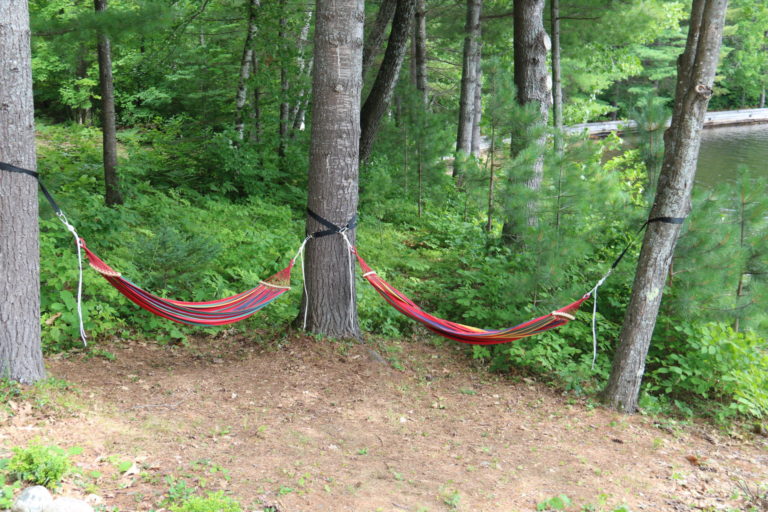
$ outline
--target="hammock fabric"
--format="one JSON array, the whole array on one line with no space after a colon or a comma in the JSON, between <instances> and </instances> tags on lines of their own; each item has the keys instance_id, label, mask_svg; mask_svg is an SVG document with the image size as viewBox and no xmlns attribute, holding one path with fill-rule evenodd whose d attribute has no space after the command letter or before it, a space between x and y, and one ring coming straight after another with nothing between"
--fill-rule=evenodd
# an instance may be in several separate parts
<instances>
[{"instance_id":1,"label":"hammock fabric","mask_svg":"<svg viewBox=\"0 0 768 512\"><path fill-rule=\"evenodd\" d=\"M150 312L178 323L211 326L230 324L247 318L276 299L289 290L290 274L295 260L290 261L289 266L262 282L256 287L233 296L206 302L187 302L162 298L147 292L123 277L86 247L85 241L81 238L80 247L85 251L91 267L97 271L121 293L140 307Z\"/></svg>"},{"instance_id":2,"label":"hammock fabric","mask_svg":"<svg viewBox=\"0 0 768 512\"><path fill-rule=\"evenodd\" d=\"M410 299L379 276L366 263L359 255L355 249L351 248L356 257L366 279L386 301L401 313L422 324L436 334L463 343L478 345L486 345L506 343L530 336L564 325L575 318L573 315L583 302L589 298L589 294L570 304L547 315L529 321L510 328L498 330L488 330L472 327L438 318L424 311Z\"/></svg>"},{"instance_id":3,"label":"hammock fabric","mask_svg":"<svg viewBox=\"0 0 768 512\"><path fill-rule=\"evenodd\" d=\"M56 214L74 236L79 248L84 250L91 266L121 293L140 307L157 315L179 323L212 326L223 325L236 322L247 318L289 290L290 274L296 258L292 259L288 266L254 288L230 297L206 302L187 302L162 298L145 291L123 277L87 248L84 240L77 233L40 180L37 172L0 162L0 170L30 175L37 179L44 194ZM425 312L408 298L377 275L359 255L348 239L345 233L356 225L356 215L343 228L334 224L308 209L309 215L328 229L311 234L304 240L297 256L302 253L304 246L311 238L338 233L344 238L350 250L357 258L364 276L385 300L401 313L421 323L436 334L464 343L483 345L506 343L530 336L564 325L575 318L572 314L591 296L587 293L581 299L551 313L507 329L497 330L485 330L441 319ZM685 218L667 217L656 217L645 222L640 230L655 221L681 224ZM78 310L80 315L81 333L84 343L86 338L80 310L80 290L78 296ZM630 247L631 242L612 265L612 271ZM609 274L610 270L592 290L596 291ZM79 291L82 285L82 269Z\"/></svg>"}]
</instances>

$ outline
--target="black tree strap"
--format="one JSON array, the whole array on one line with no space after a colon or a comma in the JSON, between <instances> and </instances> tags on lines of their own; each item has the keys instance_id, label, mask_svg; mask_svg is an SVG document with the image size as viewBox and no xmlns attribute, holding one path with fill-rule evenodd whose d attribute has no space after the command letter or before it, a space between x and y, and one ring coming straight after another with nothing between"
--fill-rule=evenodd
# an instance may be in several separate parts
<instances>
[{"instance_id":1,"label":"black tree strap","mask_svg":"<svg viewBox=\"0 0 768 512\"><path fill-rule=\"evenodd\" d=\"M40 179L39 174L34 171L18 167L4 162L0 162L0 170L28 175L33 177L38 180L38 183L42 192L56 214L60 215L62 212L58 205Z\"/></svg>"},{"instance_id":2,"label":"black tree strap","mask_svg":"<svg viewBox=\"0 0 768 512\"><path fill-rule=\"evenodd\" d=\"M353 229L356 225L357 221L357 215L354 215L346 225L340 227L324 218L308 208L307 212L309 216L327 228L326 230L319 231L309 234L312 238L317 238L339 233Z\"/></svg>"},{"instance_id":3,"label":"black tree strap","mask_svg":"<svg viewBox=\"0 0 768 512\"><path fill-rule=\"evenodd\" d=\"M676 217L661 216L647 219L638 230L611 266L611 270L615 269L627 252L633 245L639 234L651 223L658 222L672 224L683 224L685 217Z\"/></svg>"}]
</instances>

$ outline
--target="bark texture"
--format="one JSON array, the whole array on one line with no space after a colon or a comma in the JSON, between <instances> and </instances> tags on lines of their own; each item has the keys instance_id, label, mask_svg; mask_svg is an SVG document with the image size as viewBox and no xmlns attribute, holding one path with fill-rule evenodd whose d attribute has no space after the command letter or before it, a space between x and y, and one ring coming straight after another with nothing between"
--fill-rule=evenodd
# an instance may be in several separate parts
<instances>
[{"instance_id":1,"label":"bark texture","mask_svg":"<svg viewBox=\"0 0 768 512\"><path fill-rule=\"evenodd\" d=\"M655 199L649 217L686 217L691 209L690 197L695 175L702 127L711 93L718 61L727 0L694 0L685 52L678 58L678 73L672 122L665 134L665 153ZM644 237L630 301L626 314L609 381L604 397L610 407L629 413L636 411L640 386L644 372L646 358L663 293L663 289L681 227L677 224L654 222L649 225Z\"/></svg>"},{"instance_id":2,"label":"bark texture","mask_svg":"<svg viewBox=\"0 0 768 512\"><path fill-rule=\"evenodd\" d=\"M416 0L413 44L414 46L414 56L415 82L416 88L421 94L422 103L426 108L429 102L427 84L427 65L426 42L427 35L426 24L426 11L425 0Z\"/></svg>"},{"instance_id":3,"label":"bark texture","mask_svg":"<svg viewBox=\"0 0 768 512\"><path fill-rule=\"evenodd\" d=\"M481 56L481 45L479 45L475 65L476 72L475 95L473 110L473 120L471 146L471 152L474 157L479 157L481 149L481 135L482 107L482 79Z\"/></svg>"},{"instance_id":4,"label":"bark texture","mask_svg":"<svg viewBox=\"0 0 768 512\"><path fill-rule=\"evenodd\" d=\"M364 11L363 0L317 0L314 42L313 91L308 207L324 218L340 226L345 225L356 213L358 201L358 174L360 127L359 118L362 81L362 58ZM306 286L307 292L303 307L306 311L307 327L309 331L334 337L360 337L355 298L354 264L344 240L339 234L311 240L307 246ZM325 228L307 216L307 231L311 233ZM347 234L353 244L355 234L353 229ZM298 322L303 321L303 310Z\"/></svg>"},{"instance_id":5,"label":"bark texture","mask_svg":"<svg viewBox=\"0 0 768 512\"><path fill-rule=\"evenodd\" d=\"M550 48L550 40L544 28L543 19L545 0L514 0L514 79L517 90L518 102L522 105L533 103L538 104L541 124L546 126L551 102L551 81L547 67L547 54ZM525 184L533 191L539 191L543 178L543 155L534 161L530 177ZM527 205L528 213L528 225L534 227L538 225L538 215L535 201ZM542 148L546 142L546 135L544 134L537 142Z\"/></svg>"},{"instance_id":6,"label":"bark texture","mask_svg":"<svg viewBox=\"0 0 768 512\"><path fill-rule=\"evenodd\" d=\"M243 48L243 53L241 61L235 104L235 129L238 140L242 141L244 139L245 127L245 116L248 92L248 82L253 71L255 71L257 60L254 53L254 43L256 34L258 30L256 22L257 11L260 6L260 0L250 0L248 4L248 17L246 37ZM259 109L257 105L252 111Z\"/></svg>"},{"instance_id":7,"label":"bark texture","mask_svg":"<svg viewBox=\"0 0 768 512\"><path fill-rule=\"evenodd\" d=\"M363 75L365 75L379 52L385 37L387 27L393 18L397 4L397 0L381 0L379 9L374 22L367 32L363 53L362 70Z\"/></svg>"},{"instance_id":8,"label":"bark texture","mask_svg":"<svg viewBox=\"0 0 768 512\"><path fill-rule=\"evenodd\" d=\"M103 142L103 161L105 185L105 202L107 206L112 206L123 204L123 199L120 192L118 175L117 160L116 122L114 88L112 71L111 48L110 39L106 33L100 32L97 46L99 70L99 82L102 106L101 111ZM94 0L94 7L97 12L107 11L107 0Z\"/></svg>"},{"instance_id":9,"label":"bark texture","mask_svg":"<svg viewBox=\"0 0 768 512\"><path fill-rule=\"evenodd\" d=\"M45 377L41 348L39 310L40 306L37 181L32 177L0 170L0 376L25 383L32 383ZM33 97L32 90L30 36L27 0L4 0L0 5L0 100L0 161L32 170L36 169Z\"/></svg>"},{"instance_id":10,"label":"bark texture","mask_svg":"<svg viewBox=\"0 0 768 512\"><path fill-rule=\"evenodd\" d=\"M463 52L461 86L456 151L459 156L453 169L453 176L460 181L463 171L460 164L461 154L468 155L472 149L472 136L474 121L475 90L477 83L477 68L481 31L480 19L482 8L482 0L467 0L467 6L465 28L465 38Z\"/></svg>"},{"instance_id":11,"label":"bark texture","mask_svg":"<svg viewBox=\"0 0 768 512\"><path fill-rule=\"evenodd\" d=\"M260 88L258 85L254 85L252 94L251 95L251 107L249 111L249 115L251 123L249 134L249 142L256 144L260 143L262 134L261 119L261 99L262 93ZM251 64L253 72L257 70L259 62L255 52L253 52L252 55L252 64Z\"/></svg>"},{"instance_id":12,"label":"bark texture","mask_svg":"<svg viewBox=\"0 0 768 512\"><path fill-rule=\"evenodd\" d=\"M402 65L407 51L411 25L414 13L416 0L398 0L392 23L392 27L385 54L375 80L360 113L361 132L360 143L360 160L363 161L369 157L383 116L389 106L393 92L397 83Z\"/></svg>"},{"instance_id":13,"label":"bark texture","mask_svg":"<svg viewBox=\"0 0 768 512\"><path fill-rule=\"evenodd\" d=\"M310 9L306 14L305 22L302 28L299 39L299 49L297 59L298 74L302 83L308 78L307 69L312 67L312 60L309 61L309 65L307 65L306 52L307 40L314 12ZM303 85L298 92L297 99L291 110L292 125L289 136L294 137L297 131L303 128L307 103L306 93L306 89Z\"/></svg>"}]
</instances>

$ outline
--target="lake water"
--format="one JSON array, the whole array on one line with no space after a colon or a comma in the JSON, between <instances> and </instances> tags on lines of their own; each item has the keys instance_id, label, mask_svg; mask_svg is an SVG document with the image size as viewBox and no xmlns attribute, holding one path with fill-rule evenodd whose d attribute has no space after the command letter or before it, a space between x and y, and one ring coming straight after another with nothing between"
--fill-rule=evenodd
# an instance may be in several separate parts
<instances>
[{"instance_id":1,"label":"lake water","mask_svg":"<svg viewBox=\"0 0 768 512\"><path fill-rule=\"evenodd\" d=\"M726 127L708 128L703 130L696 181L703 185L715 185L720 181L734 178L737 174L738 165L746 165L755 174L768 177L768 123L762 124L745 125Z\"/></svg>"}]
</instances>

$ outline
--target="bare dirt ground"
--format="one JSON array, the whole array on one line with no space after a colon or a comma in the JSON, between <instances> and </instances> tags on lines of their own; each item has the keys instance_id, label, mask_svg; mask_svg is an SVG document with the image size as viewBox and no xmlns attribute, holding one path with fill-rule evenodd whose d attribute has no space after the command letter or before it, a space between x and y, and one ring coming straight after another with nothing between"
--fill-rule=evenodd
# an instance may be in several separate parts
<instances>
[{"instance_id":1,"label":"bare dirt ground","mask_svg":"<svg viewBox=\"0 0 768 512\"><path fill-rule=\"evenodd\" d=\"M493 375L476 368L451 343L436 347L425 342L390 343L387 353L396 355L399 369L373 361L364 347L298 337L258 344L238 334L195 342L190 346L163 347L150 343L124 341L102 346L116 356L114 360L78 355L47 360L50 376L67 381L11 405L0 427L2 451L35 440L84 450L74 458L82 472L66 481L64 492L78 497L93 492L103 497L105 510L162 510L167 496L222 489L238 499L247 511L530 511L546 499L565 493L573 502L567 510L614 510L623 504L633 511L750 510L738 482L754 487L768 484L768 438L757 436L727 436L706 425L682 425L670 419L619 415L527 379Z\"/></svg>"}]
</instances>

